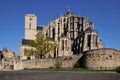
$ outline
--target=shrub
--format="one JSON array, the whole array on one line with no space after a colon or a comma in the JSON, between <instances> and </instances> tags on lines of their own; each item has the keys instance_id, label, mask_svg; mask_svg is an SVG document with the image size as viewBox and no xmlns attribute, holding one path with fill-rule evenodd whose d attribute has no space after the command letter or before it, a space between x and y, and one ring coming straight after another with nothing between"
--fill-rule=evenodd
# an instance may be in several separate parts
<instances>
[{"instance_id":1,"label":"shrub","mask_svg":"<svg viewBox=\"0 0 120 80\"><path fill-rule=\"evenodd\" d=\"M120 73L120 67L118 67L117 69L116 67L116 72Z\"/></svg>"},{"instance_id":2,"label":"shrub","mask_svg":"<svg viewBox=\"0 0 120 80\"><path fill-rule=\"evenodd\" d=\"M27 57L27 60L31 60L31 57Z\"/></svg>"},{"instance_id":3,"label":"shrub","mask_svg":"<svg viewBox=\"0 0 120 80\"><path fill-rule=\"evenodd\" d=\"M49 69L53 69L55 67L50 66Z\"/></svg>"}]
</instances>

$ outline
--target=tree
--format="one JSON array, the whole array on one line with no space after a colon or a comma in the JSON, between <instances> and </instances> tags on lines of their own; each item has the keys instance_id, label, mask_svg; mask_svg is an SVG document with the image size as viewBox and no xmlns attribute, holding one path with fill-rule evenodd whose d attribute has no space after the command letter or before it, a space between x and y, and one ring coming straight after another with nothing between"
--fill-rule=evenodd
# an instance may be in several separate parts
<instances>
[{"instance_id":1,"label":"tree","mask_svg":"<svg viewBox=\"0 0 120 80\"><path fill-rule=\"evenodd\" d=\"M30 41L29 44L30 46L36 48L33 50L27 50L26 53L27 51L27 56L29 56L33 55L37 58L41 58L45 57L46 54L50 52L54 51L54 50L57 46L57 44L53 42L50 41L50 38L46 38L41 34L38 33L36 36L36 39L34 41Z\"/></svg>"},{"instance_id":2,"label":"tree","mask_svg":"<svg viewBox=\"0 0 120 80\"><path fill-rule=\"evenodd\" d=\"M25 51L27 58L30 58L30 56L33 56L35 52L35 50L31 49L25 49Z\"/></svg>"}]
</instances>

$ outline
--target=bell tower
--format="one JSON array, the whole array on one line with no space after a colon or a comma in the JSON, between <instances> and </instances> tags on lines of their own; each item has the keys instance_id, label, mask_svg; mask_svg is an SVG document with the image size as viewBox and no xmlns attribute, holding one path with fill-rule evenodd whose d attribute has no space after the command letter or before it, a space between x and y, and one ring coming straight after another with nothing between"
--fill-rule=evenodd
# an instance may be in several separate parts
<instances>
[{"instance_id":1,"label":"bell tower","mask_svg":"<svg viewBox=\"0 0 120 80\"><path fill-rule=\"evenodd\" d=\"M25 39L34 40L35 40L35 36L37 32L37 17L33 14L26 14L25 19Z\"/></svg>"}]
</instances>

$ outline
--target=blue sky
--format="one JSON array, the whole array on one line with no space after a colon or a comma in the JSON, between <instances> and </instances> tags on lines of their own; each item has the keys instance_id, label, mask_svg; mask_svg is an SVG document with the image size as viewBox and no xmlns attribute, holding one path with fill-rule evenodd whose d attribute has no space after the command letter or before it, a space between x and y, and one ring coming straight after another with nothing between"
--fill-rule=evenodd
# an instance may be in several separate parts
<instances>
[{"instance_id":1,"label":"blue sky","mask_svg":"<svg viewBox=\"0 0 120 80\"><path fill-rule=\"evenodd\" d=\"M37 15L38 19L38 25L46 25L51 21L56 18L60 17L62 15L70 8L71 11L77 15L81 14L79 15L87 17L93 20L95 24L95 28L99 33L100 37L102 40L105 46L106 47L110 48L114 48L120 50L120 28L120 0L0 0L0 50L1 50L5 47L16 52L18 55L19 53L19 49L20 43L22 38L24 38L24 18L25 14L27 14L32 13Z\"/></svg>"}]
</instances>

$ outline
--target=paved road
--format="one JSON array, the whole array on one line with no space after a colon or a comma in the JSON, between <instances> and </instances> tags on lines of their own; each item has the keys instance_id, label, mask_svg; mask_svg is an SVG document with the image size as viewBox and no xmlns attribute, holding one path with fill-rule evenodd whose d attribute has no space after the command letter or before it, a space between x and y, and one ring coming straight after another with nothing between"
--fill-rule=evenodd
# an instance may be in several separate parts
<instances>
[{"instance_id":1,"label":"paved road","mask_svg":"<svg viewBox=\"0 0 120 80\"><path fill-rule=\"evenodd\" d=\"M81 72L49 72L33 71L12 71L10 72L0 72L0 80L120 80L120 74L118 73L98 73L92 72L94 73L90 72L85 72L79 73Z\"/></svg>"}]
</instances>

